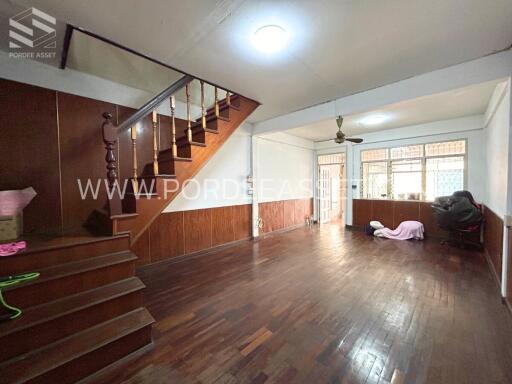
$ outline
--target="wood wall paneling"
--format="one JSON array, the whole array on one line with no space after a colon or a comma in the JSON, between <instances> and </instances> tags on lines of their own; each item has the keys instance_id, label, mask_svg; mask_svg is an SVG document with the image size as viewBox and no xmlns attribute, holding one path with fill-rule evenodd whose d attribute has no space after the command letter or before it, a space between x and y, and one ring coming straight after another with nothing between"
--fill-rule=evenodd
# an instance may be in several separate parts
<instances>
[{"instance_id":1,"label":"wood wall paneling","mask_svg":"<svg viewBox=\"0 0 512 384\"><path fill-rule=\"evenodd\" d=\"M90 178L95 186L98 180L104 181L106 175L105 150L101 132L101 127L104 120L102 113L108 112L115 116L116 109L114 104L63 93L58 93L59 124L62 172L62 186L63 220L65 229L72 229L81 228L89 216L95 209L103 207L106 200L105 185L103 184L97 199L93 199L90 195L83 201L79 191L77 180L81 180L83 186Z\"/></svg>"},{"instance_id":2,"label":"wood wall paneling","mask_svg":"<svg viewBox=\"0 0 512 384\"><path fill-rule=\"evenodd\" d=\"M438 225L431 206L431 203L427 202L420 202L420 208L419 221L423 223L425 230L426 235L438 238L448 238L449 234L448 231L441 229Z\"/></svg>"},{"instance_id":3,"label":"wood wall paneling","mask_svg":"<svg viewBox=\"0 0 512 384\"><path fill-rule=\"evenodd\" d=\"M24 211L24 232L57 232L61 230L61 213L57 113L56 92L42 88L16 82L0 79L0 98L2 102L2 136L0 140L0 152L2 156L2 165L0 181L0 190L21 189L32 186L38 194Z\"/></svg>"},{"instance_id":4,"label":"wood wall paneling","mask_svg":"<svg viewBox=\"0 0 512 384\"><path fill-rule=\"evenodd\" d=\"M302 223L305 223L305 217L307 213L309 216L309 207L308 207L310 199L296 199L298 200L294 200L294 225L298 225Z\"/></svg>"},{"instance_id":5,"label":"wood wall paneling","mask_svg":"<svg viewBox=\"0 0 512 384\"><path fill-rule=\"evenodd\" d=\"M359 227L363 227L368 224L372 219L372 200L360 199L353 199L353 226Z\"/></svg>"},{"instance_id":6,"label":"wood wall paneling","mask_svg":"<svg viewBox=\"0 0 512 384\"><path fill-rule=\"evenodd\" d=\"M139 266L145 265L151 263L151 251L150 234L149 230L143 233L131 247L131 250L138 258L136 265Z\"/></svg>"},{"instance_id":7,"label":"wood wall paneling","mask_svg":"<svg viewBox=\"0 0 512 384\"><path fill-rule=\"evenodd\" d=\"M249 239L252 235L252 205L248 204L238 205L233 206L233 217L234 239L236 240Z\"/></svg>"},{"instance_id":8,"label":"wood wall paneling","mask_svg":"<svg viewBox=\"0 0 512 384\"><path fill-rule=\"evenodd\" d=\"M285 200L283 203L283 228L287 228L295 225L296 223L296 201L298 200ZM301 205L304 205L303 201Z\"/></svg>"},{"instance_id":9,"label":"wood wall paneling","mask_svg":"<svg viewBox=\"0 0 512 384\"><path fill-rule=\"evenodd\" d=\"M267 202L259 204L259 216L263 221L263 232L266 233L282 229L284 228L284 201L275 201L271 202Z\"/></svg>"},{"instance_id":10,"label":"wood wall paneling","mask_svg":"<svg viewBox=\"0 0 512 384\"><path fill-rule=\"evenodd\" d=\"M211 209L199 209L201 210L184 211L184 236L185 240L184 243L185 253L191 253L212 247L211 228Z\"/></svg>"},{"instance_id":11,"label":"wood wall paneling","mask_svg":"<svg viewBox=\"0 0 512 384\"><path fill-rule=\"evenodd\" d=\"M371 207L371 219L379 221L385 226L389 228L393 228L394 224L394 202L389 200L373 200Z\"/></svg>"},{"instance_id":12,"label":"wood wall paneling","mask_svg":"<svg viewBox=\"0 0 512 384\"><path fill-rule=\"evenodd\" d=\"M510 229L509 231L508 244L509 260L507 280L508 284L507 291L507 297L509 301L509 305L511 304L512 298L512 246L512 232Z\"/></svg>"},{"instance_id":13,"label":"wood wall paneling","mask_svg":"<svg viewBox=\"0 0 512 384\"><path fill-rule=\"evenodd\" d=\"M394 229L403 221L410 220L423 222L426 235L441 238L446 238L449 233L439 228L431 207L431 203L427 202L381 200L353 199L353 225L356 227L362 227L368 224L370 220L377 220L381 222L389 228Z\"/></svg>"},{"instance_id":14,"label":"wood wall paneling","mask_svg":"<svg viewBox=\"0 0 512 384\"><path fill-rule=\"evenodd\" d=\"M151 262L155 262L181 255L185 253L184 243L185 239L184 230L184 212L171 212L161 214L151 225L148 231L150 233L151 243L151 254L150 258Z\"/></svg>"},{"instance_id":15,"label":"wood wall paneling","mask_svg":"<svg viewBox=\"0 0 512 384\"><path fill-rule=\"evenodd\" d=\"M393 228L396 228L401 222L413 220L414 221L419 221L420 217L420 211L419 202L415 201L394 201L393 208L394 206L393 213Z\"/></svg>"},{"instance_id":16,"label":"wood wall paneling","mask_svg":"<svg viewBox=\"0 0 512 384\"><path fill-rule=\"evenodd\" d=\"M233 210L233 206L224 206L226 207L212 208L211 211L211 245L215 246L231 242L235 240L234 229Z\"/></svg>"},{"instance_id":17,"label":"wood wall paneling","mask_svg":"<svg viewBox=\"0 0 512 384\"><path fill-rule=\"evenodd\" d=\"M501 282L502 262L503 236L503 222L501 218L489 208L485 206L484 211L485 224L484 227L484 247L492 263L498 278Z\"/></svg>"}]
</instances>

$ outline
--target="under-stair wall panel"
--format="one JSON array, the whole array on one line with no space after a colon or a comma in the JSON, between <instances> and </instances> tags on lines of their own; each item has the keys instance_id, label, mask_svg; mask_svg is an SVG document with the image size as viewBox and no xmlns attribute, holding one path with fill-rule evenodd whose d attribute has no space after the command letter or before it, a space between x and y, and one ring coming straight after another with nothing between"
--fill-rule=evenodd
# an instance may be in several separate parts
<instances>
[{"instance_id":1,"label":"under-stair wall panel","mask_svg":"<svg viewBox=\"0 0 512 384\"><path fill-rule=\"evenodd\" d=\"M204 251L210 248L250 238L251 234L251 205L245 204L187 211L170 212L160 214L157 218L132 246L132 251L139 256L138 265L145 265L200 251Z\"/></svg>"}]
</instances>

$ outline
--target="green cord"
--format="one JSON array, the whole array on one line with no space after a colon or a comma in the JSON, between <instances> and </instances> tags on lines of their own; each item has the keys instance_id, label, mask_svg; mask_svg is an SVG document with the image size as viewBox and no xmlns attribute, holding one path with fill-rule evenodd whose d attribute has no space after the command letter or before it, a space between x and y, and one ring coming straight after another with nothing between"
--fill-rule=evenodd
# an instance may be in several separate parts
<instances>
[{"instance_id":1,"label":"green cord","mask_svg":"<svg viewBox=\"0 0 512 384\"><path fill-rule=\"evenodd\" d=\"M14 319L18 317L22 314L22 310L18 308L12 306L7 303L4 298L2 293L2 289L8 287L16 285L32 280L36 279L41 275L37 272L33 272L31 273L22 274L18 275L10 276L4 278L0 278L0 304L4 306L12 314L8 317L11 319Z\"/></svg>"}]
</instances>

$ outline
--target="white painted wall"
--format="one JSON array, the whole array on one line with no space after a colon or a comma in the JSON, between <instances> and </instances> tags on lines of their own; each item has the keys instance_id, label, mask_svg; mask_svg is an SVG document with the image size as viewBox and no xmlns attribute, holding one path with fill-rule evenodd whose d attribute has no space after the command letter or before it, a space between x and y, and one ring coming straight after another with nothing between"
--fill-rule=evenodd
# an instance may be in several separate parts
<instances>
[{"instance_id":1,"label":"white painted wall","mask_svg":"<svg viewBox=\"0 0 512 384\"><path fill-rule=\"evenodd\" d=\"M257 159L257 193L259 202L264 202L312 197L313 164L314 142L283 133L276 133L257 137L257 142L255 150Z\"/></svg>"},{"instance_id":2,"label":"white painted wall","mask_svg":"<svg viewBox=\"0 0 512 384\"><path fill-rule=\"evenodd\" d=\"M387 130L360 135L365 141L361 144L348 144L338 145L331 141L315 143L316 154L324 154L342 152L347 152L347 187L346 224L352 225L352 199L360 197L360 175L361 163L360 158L362 150L433 142L449 140L466 139L468 144L467 152L468 158L467 189L472 192L478 201L485 201L486 192L485 185L485 147L483 143L483 129L485 120L483 115L476 115L467 117Z\"/></svg>"},{"instance_id":3,"label":"white painted wall","mask_svg":"<svg viewBox=\"0 0 512 384\"><path fill-rule=\"evenodd\" d=\"M198 172L191 183L185 187L181 193L171 202L164 212L170 212L235 205L248 204L252 203L252 196L247 194L247 178L251 173L251 131L252 127L247 123L238 128L202 169Z\"/></svg>"},{"instance_id":4,"label":"white painted wall","mask_svg":"<svg viewBox=\"0 0 512 384\"><path fill-rule=\"evenodd\" d=\"M485 204L498 215L502 217L507 213L507 197L509 182L508 178L509 170L510 116L510 80L499 84L494 92L485 115L484 141L487 155L485 160L486 188L486 195Z\"/></svg>"}]
</instances>

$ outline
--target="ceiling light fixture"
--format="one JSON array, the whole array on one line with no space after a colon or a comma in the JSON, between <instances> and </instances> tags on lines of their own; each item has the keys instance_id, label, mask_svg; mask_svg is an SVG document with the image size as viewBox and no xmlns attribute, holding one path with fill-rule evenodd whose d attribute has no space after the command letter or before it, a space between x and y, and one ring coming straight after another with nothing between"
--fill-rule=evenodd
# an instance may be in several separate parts
<instances>
[{"instance_id":1,"label":"ceiling light fixture","mask_svg":"<svg viewBox=\"0 0 512 384\"><path fill-rule=\"evenodd\" d=\"M360 122L365 125L377 125L389 120L390 117L386 115L382 114L378 114L374 115L370 115L363 118Z\"/></svg>"},{"instance_id":2,"label":"ceiling light fixture","mask_svg":"<svg viewBox=\"0 0 512 384\"><path fill-rule=\"evenodd\" d=\"M255 31L252 37L252 42L257 49L265 53L274 53L279 51L285 47L288 41L288 35L285 29L277 25L267 25L260 28Z\"/></svg>"}]
</instances>

